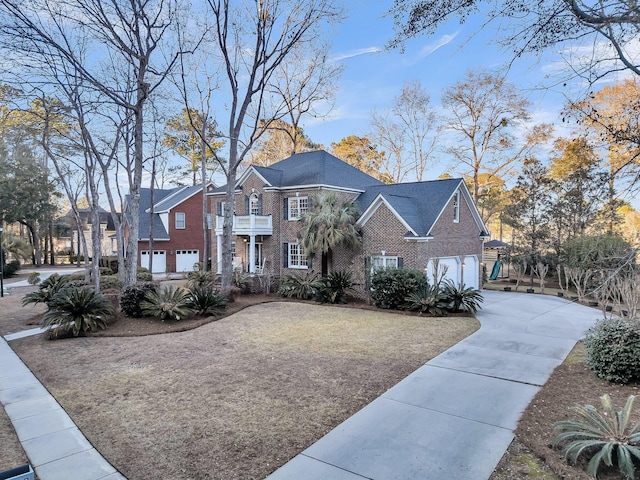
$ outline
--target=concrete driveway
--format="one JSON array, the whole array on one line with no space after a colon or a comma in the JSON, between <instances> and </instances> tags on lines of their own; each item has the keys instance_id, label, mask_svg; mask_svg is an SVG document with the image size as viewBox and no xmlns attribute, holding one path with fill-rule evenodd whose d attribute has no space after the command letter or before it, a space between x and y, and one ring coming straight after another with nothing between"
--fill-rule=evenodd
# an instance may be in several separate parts
<instances>
[{"instance_id":1,"label":"concrete driveway","mask_svg":"<svg viewBox=\"0 0 640 480\"><path fill-rule=\"evenodd\" d=\"M433 359L269 476L268 480L363 480L405 480L428 479L484 480L489 478L513 438L513 431L522 413L556 366L560 364L578 341L601 315L599 311L550 296L488 291L484 291L485 302L477 317L482 325L478 331Z\"/></svg>"}]
</instances>

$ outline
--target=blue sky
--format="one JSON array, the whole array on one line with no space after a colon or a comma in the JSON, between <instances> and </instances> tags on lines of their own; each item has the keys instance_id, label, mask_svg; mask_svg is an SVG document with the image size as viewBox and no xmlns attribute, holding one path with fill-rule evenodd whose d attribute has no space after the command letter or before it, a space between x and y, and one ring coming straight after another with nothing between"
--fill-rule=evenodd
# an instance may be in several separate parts
<instances>
[{"instance_id":1,"label":"blue sky","mask_svg":"<svg viewBox=\"0 0 640 480\"><path fill-rule=\"evenodd\" d=\"M385 50L385 44L393 35L393 20L385 15L392 2L391 0L353 0L348 2L347 18L336 29L333 39L332 58L342 63L345 68L337 93L334 109L328 119L307 121L303 128L312 140L322 144L328 149L331 143L349 135L366 135L371 109L389 107L405 82L418 79L430 93L432 107L439 109L441 90L463 79L469 69L502 69L513 57L491 41L495 31L480 29L481 19L476 16L464 24L454 21L443 27L433 36L421 36L407 43L404 54L397 50ZM544 77L563 63L561 58L550 52L539 58L532 56L517 59L508 71L507 78L532 104L533 121L555 124L558 133L566 132L567 126L562 122L560 113L567 96L575 96L577 90L569 91L571 84L552 87L553 81ZM427 178L433 178L448 170L448 160L441 155L441 162L428 171Z\"/></svg>"}]
</instances>

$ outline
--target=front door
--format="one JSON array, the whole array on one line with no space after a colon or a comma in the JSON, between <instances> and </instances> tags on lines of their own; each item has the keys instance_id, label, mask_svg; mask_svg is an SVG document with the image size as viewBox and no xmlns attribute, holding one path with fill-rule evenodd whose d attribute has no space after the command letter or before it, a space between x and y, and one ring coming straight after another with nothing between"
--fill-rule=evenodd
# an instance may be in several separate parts
<instances>
[{"instance_id":1,"label":"front door","mask_svg":"<svg viewBox=\"0 0 640 480\"><path fill-rule=\"evenodd\" d=\"M262 243L255 243L255 263L256 267L262 265ZM246 249L245 248L246 268L245 268L246 272L250 272L250 268L249 264L250 260L250 244L248 241L245 245Z\"/></svg>"}]
</instances>

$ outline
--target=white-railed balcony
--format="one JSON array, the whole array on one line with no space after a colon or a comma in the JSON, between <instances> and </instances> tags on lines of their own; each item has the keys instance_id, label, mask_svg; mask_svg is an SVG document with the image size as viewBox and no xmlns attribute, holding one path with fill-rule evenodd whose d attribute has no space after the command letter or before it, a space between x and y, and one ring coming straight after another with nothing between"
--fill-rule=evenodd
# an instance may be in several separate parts
<instances>
[{"instance_id":1,"label":"white-railed balcony","mask_svg":"<svg viewBox=\"0 0 640 480\"><path fill-rule=\"evenodd\" d=\"M246 235L250 236L261 235L273 235L273 230L272 215L234 215L232 231L233 235ZM223 231L223 216L216 216L216 235L222 235Z\"/></svg>"}]
</instances>

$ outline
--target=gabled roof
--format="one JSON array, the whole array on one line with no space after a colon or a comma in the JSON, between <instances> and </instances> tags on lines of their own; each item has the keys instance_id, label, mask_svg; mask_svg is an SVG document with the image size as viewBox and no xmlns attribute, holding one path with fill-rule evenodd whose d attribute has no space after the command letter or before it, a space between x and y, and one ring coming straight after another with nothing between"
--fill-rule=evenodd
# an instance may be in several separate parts
<instances>
[{"instance_id":1,"label":"gabled roof","mask_svg":"<svg viewBox=\"0 0 640 480\"><path fill-rule=\"evenodd\" d=\"M170 211L170 210L199 192L202 191L202 185L195 185L188 187L182 187L165 196L159 201L156 194L159 190L154 190L154 200L155 204L154 209L154 213L162 213ZM150 204L149 206L145 211L150 210Z\"/></svg>"},{"instance_id":2,"label":"gabled roof","mask_svg":"<svg viewBox=\"0 0 640 480\"><path fill-rule=\"evenodd\" d=\"M267 187L279 189L287 189L323 186L349 190L355 192L361 192L373 185L384 185L380 181L343 161L323 150L295 154L281 161L267 167L259 166L250 166L238 180L237 186L241 185L251 173L255 173L263 179ZM226 186L222 186L212 192L218 194L225 192Z\"/></svg>"},{"instance_id":3,"label":"gabled roof","mask_svg":"<svg viewBox=\"0 0 640 480\"><path fill-rule=\"evenodd\" d=\"M358 221L359 225L364 225L382 203L386 204L392 211L408 228L407 237L428 238L431 234L431 230L456 191L460 190L470 206L482 235L485 228L475 208L463 180L458 178L388 185L383 185L371 187L358 197L357 202L363 214Z\"/></svg>"}]
</instances>

